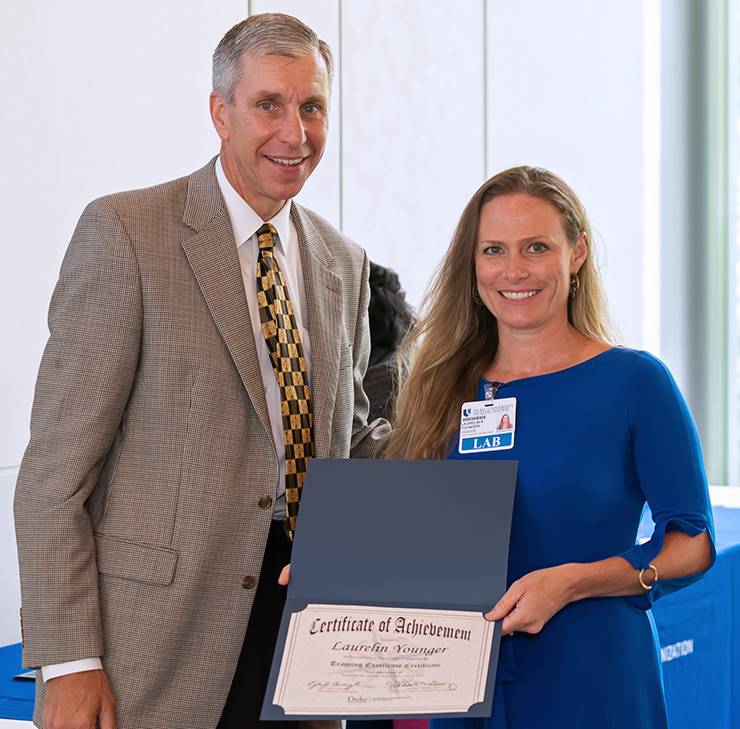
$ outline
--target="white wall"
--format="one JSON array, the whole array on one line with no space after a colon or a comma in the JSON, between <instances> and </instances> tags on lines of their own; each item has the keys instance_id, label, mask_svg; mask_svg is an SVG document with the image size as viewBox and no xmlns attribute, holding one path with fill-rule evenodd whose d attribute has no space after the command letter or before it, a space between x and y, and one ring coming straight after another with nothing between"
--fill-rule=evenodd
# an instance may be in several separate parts
<instances>
[{"instance_id":1,"label":"white wall","mask_svg":"<svg viewBox=\"0 0 740 729\"><path fill-rule=\"evenodd\" d=\"M459 0L453 6L421 0L410 0L400 3L354 0L342 4L343 94L343 229L367 248L372 259L397 270L411 302L418 303L435 266L445 250L462 209L484 176L484 61L483 6L480 0Z\"/></svg>"},{"instance_id":2,"label":"white wall","mask_svg":"<svg viewBox=\"0 0 740 729\"><path fill-rule=\"evenodd\" d=\"M582 199L597 233L605 282L612 313L626 343L635 347L642 344L642 256L643 204L642 176L643 160L642 135L642 1L596 2L589 0L564 0L554 3L543 0L490 0L488 14L488 125L489 155L488 170L490 174L515 164L529 164L546 167L564 178Z\"/></svg>"},{"instance_id":3,"label":"white wall","mask_svg":"<svg viewBox=\"0 0 740 729\"><path fill-rule=\"evenodd\" d=\"M639 0L603 4L582 0L565 0L555 4L542 0L460 0L453 5L427 1L329 0L253 0L253 11L292 11L332 41L339 27L340 37L334 46L340 63L334 111L333 145L329 159L322 162L324 178L301 196L325 209L339 209L329 218L365 247L373 259L397 269L412 302L418 303L467 199L487 175L516 164L544 165L564 177L582 197L597 230L599 254L612 311L625 343L637 347L643 343L642 261L643 257L643 3Z\"/></svg>"},{"instance_id":4,"label":"white wall","mask_svg":"<svg viewBox=\"0 0 740 729\"><path fill-rule=\"evenodd\" d=\"M107 192L148 185L185 174L204 164L219 148L208 115L211 52L226 29L246 15L246 0L221 0L215 4L190 0L129 0L125 3L72 0L62 3L28 0L22 3L0 2L0 141L4 169L0 179L0 198L5 229L0 254L0 340L4 356L0 357L0 474L19 464L28 436L28 423L37 365L47 336L46 310L62 257L76 222L86 202ZM0 645L17 633L18 592L13 590L15 550L0 550ZM12 478L4 475L0 479L0 538L4 547L11 529Z\"/></svg>"},{"instance_id":5,"label":"white wall","mask_svg":"<svg viewBox=\"0 0 740 729\"><path fill-rule=\"evenodd\" d=\"M216 137L210 126L207 97L210 90L210 54L226 28L247 14L244 0L207 3L190 0L130 0L124 4L87 0L52 3L43 0L27 0L22 3L0 2L0 96L3 100L0 128L4 174L0 176L0 196L5 224L4 242L0 250L0 338L10 356L0 357L0 410L1 416L0 467L18 465L26 439L34 376L47 334L45 318L50 295L69 237L86 202L104 193L151 184L182 175L204 164L217 150Z\"/></svg>"},{"instance_id":6,"label":"white wall","mask_svg":"<svg viewBox=\"0 0 740 729\"><path fill-rule=\"evenodd\" d=\"M16 474L16 469L0 469L0 646L20 641L20 626L19 619L20 593L16 553L15 534L12 518L12 500Z\"/></svg>"},{"instance_id":7,"label":"white wall","mask_svg":"<svg viewBox=\"0 0 740 729\"><path fill-rule=\"evenodd\" d=\"M697 27L697 3L693 0L673 0L662 5L662 56L663 82L661 92L662 115L665 120L661 141L662 191L661 197L663 252L661 263L662 280L667 283L661 292L662 300L661 345L662 355L682 388L695 415L704 409L704 383L702 347L697 345L697 333L704 329L701 284L704 250L697 242L703 239L701 198L704 183L702 173L704 162L701 142L706 113L696 82L701 78L702 56L696 38L702 36Z\"/></svg>"},{"instance_id":8,"label":"white wall","mask_svg":"<svg viewBox=\"0 0 740 729\"><path fill-rule=\"evenodd\" d=\"M598 4L587 0L459 0L455 4L433 0L251 0L251 11L281 10L294 13L313 26L334 48L337 60L329 145L319 168L300 198L365 246L373 259L397 269L412 301L417 304L468 197L490 173L520 162L546 166L563 176L580 193L605 244L604 272L613 312L628 345L642 343L642 12L640 0ZM60 4L29 0L0 4L0 97L4 100L0 126L5 173L0 180L6 234L0 250L0 337L6 354L0 360L0 469L18 466L25 445L35 372L46 335L46 309L62 256L78 216L88 200L111 191L150 184L184 174L204 164L218 148L209 120L210 54L224 31L247 13L247 1L133 0L123 4L76 0ZM0 606L0 644L17 625L17 593L12 593L14 551L3 550L1 594L12 596ZM0 481L0 538L9 539L11 476Z\"/></svg>"}]
</instances>

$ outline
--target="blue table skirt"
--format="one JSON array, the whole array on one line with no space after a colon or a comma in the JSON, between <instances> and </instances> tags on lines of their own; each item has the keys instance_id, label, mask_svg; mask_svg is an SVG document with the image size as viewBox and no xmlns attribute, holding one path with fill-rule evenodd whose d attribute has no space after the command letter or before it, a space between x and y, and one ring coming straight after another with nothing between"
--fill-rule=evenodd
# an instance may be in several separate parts
<instances>
[{"instance_id":1,"label":"blue table skirt","mask_svg":"<svg viewBox=\"0 0 740 729\"><path fill-rule=\"evenodd\" d=\"M21 665L21 644L0 647L0 718L5 719L30 720L33 712L35 685L33 681L21 681L13 680L13 675L23 672Z\"/></svg>"},{"instance_id":2,"label":"blue table skirt","mask_svg":"<svg viewBox=\"0 0 740 729\"><path fill-rule=\"evenodd\" d=\"M718 558L714 569L702 580L685 589L662 598L654 607L653 614L659 631L666 694L671 729L695 729L700 726L715 729L740 729L740 509L714 507ZM33 712L34 682L12 680L12 676L22 671L20 643L0 648L0 718L30 720ZM647 514L640 528L640 536L649 536L652 530L652 522Z\"/></svg>"},{"instance_id":3,"label":"blue table skirt","mask_svg":"<svg viewBox=\"0 0 740 729\"><path fill-rule=\"evenodd\" d=\"M680 591L661 598L654 606L653 613L659 634L664 681L669 719L671 729L695 729L700 726L715 729L740 729L740 510L714 506L717 556L716 565L704 579ZM650 536L653 521L648 516L641 525L640 536Z\"/></svg>"}]
</instances>

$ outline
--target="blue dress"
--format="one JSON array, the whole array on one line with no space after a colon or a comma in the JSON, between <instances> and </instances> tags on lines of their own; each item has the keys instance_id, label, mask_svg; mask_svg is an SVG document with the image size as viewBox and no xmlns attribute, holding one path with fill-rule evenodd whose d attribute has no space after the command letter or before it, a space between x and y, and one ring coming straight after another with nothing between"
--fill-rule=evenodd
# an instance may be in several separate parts
<instances>
[{"instance_id":1,"label":"blue dress","mask_svg":"<svg viewBox=\"0 0 740 729\"><path fill-rule=\"evenodd\" d=\"M570 562L591 562L618 555L637 568L645 568L661 549L666 530L679 530L693 536L706 530L714 540L711 510L697 431L684 401L665 365L648 353L616 347L565 370L502 384L495 398L517 397L515 446L512 450L459 455L456 438L449 458L518 459L519 469L511 535L508 574L509 584L531 571ZM502 640L492 718L432 721L433 729L590 729L662 729L668 726L654 623L649 609L653 600L695 581L696 577L659 581L651 591L632 597L591 598L567 605L536 635L520 633ZM644 501L648 501L656 525L651 541L634 546ZM485 380L480 380L478 398L484 399Z\"/></svg>"}]
</instances>

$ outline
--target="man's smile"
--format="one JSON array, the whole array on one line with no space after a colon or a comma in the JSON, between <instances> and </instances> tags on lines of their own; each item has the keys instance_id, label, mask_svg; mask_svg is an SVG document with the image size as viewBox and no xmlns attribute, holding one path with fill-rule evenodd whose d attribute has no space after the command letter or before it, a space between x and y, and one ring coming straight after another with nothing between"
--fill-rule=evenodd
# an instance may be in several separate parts
<instances>
[{"instance_id":1,"label":"man's smile","mask_svg":"<svg viewBox=\"0 0 740 729\"><path fill-rule=\"evenodd\" d=\"M303 157L288 158L286 157L276 157L268 155L265 155L266 158L275 164L285 167L295 167L299 165L308 158L307 156Z\"/></svg>"}]
</instances>

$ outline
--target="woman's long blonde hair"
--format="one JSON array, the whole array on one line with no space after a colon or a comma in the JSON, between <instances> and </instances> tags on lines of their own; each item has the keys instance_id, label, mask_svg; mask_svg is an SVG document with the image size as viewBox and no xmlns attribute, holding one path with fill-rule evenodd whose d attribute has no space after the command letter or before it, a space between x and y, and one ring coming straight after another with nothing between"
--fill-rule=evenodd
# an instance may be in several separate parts
<instances>
[{"instance_id":1,"label":"woman's long blonde hair","mask_svg":"<svg viewBox=\"0 0 740 729\"><path fill-rule=\"evenodd\" d=\"M574 246L580 234L585 235L588 250L587 256L578 273L578 286L575 297L568 299L568 319L572 326L587 337L604 342L613 341L605 299L592 248L593 234L584 207L570 187L556 175L544 169L522 166L506 170L494 176L480 187L464 209L446 254L423 301L419 320L404 341L399 352L401 379L395 410L395 427L386 456L392 458L422 459L446 457L453 433L458 429L460 405L475 398L479 378L496 353L498 344L497 321L477 296L474 263L481 207L497 196L522 193L544 200L554 206L560 214L568 240Z\"/></svg>"}]
</instances>

